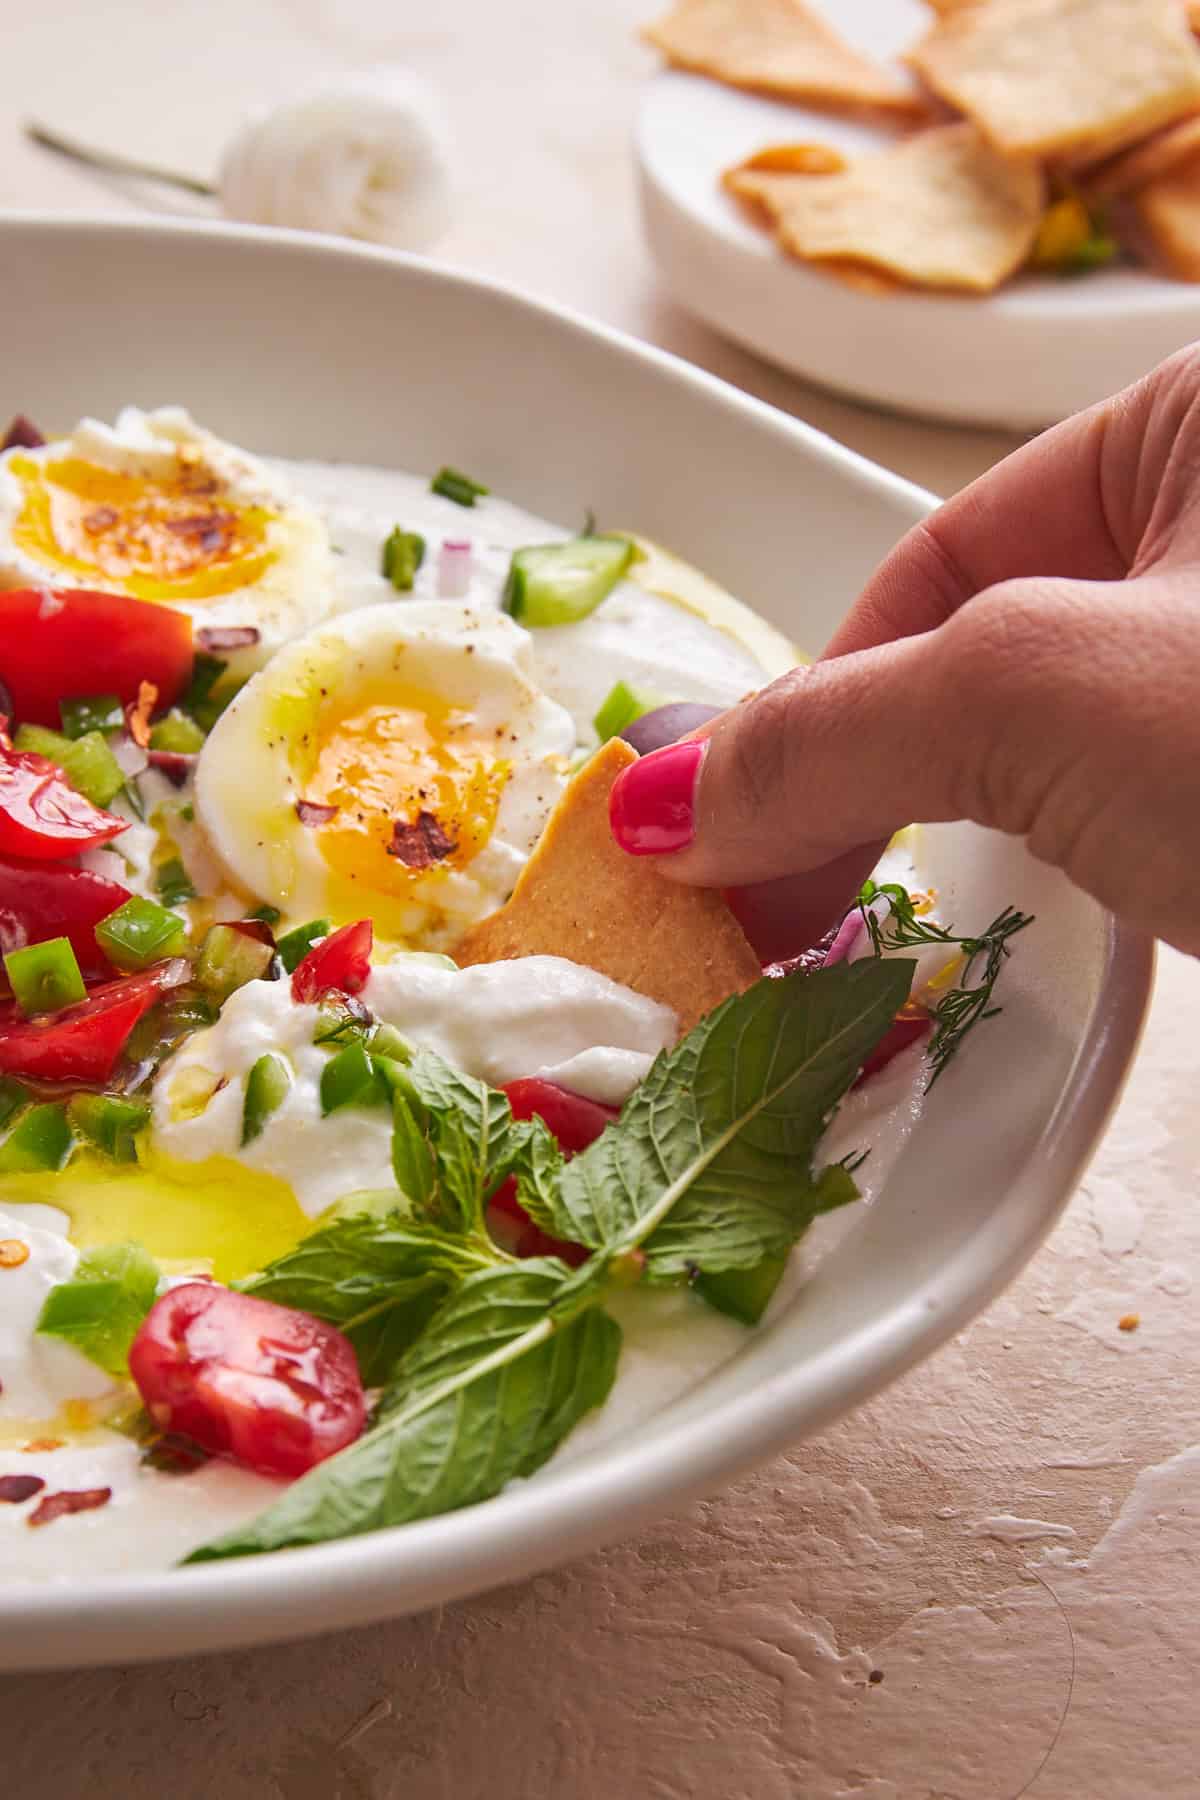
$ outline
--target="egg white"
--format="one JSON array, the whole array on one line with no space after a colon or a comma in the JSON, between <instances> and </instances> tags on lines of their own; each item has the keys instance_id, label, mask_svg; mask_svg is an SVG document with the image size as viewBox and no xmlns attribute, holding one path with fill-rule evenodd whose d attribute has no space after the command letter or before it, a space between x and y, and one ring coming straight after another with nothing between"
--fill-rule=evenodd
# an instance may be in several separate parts
<instances>
[{"instance_id":1,"label":"egg white","mask_svg":"<svg viewBox=\"0 0 1200 1800\"><path fill-rule=\"evenodd\" d=\"M564 785L577 734L569 714L534 685L530 635L505 615L460 603L431 601L368 607L336 618L283 649L238 695L212 731L199 757L195 788L196 816L234 886L246 896L277 907L288 919L373 917L381 937L417 948L447 949L473 923L506 900ZM496 743L496 757L509 765L490 838L468 863L403 876L392 889L336 874L320 849L318 831L302 823L296 811L311 778L311 745L326 720L353 713L356 694L385 692L389 678L402 690L417 689L471 715L477 735Z\"/></svg>"},{"instance_id":2,"label":"egg white","mask_svg":"<svg viewBox=\"0 0 1200 1800\"><path fill-rule=\"evenodd\" d=\"M32 551L14 538L27 496L27 485L18 472L30 463L43 470L69 458L100 472L137 477L169 487L179 476L182 455L192 470L203 469L218 483L213 498L240 507L261 508L267 516L263 549L270 559L255 579L222 593L192 599L159 592L152 597L191 616L195 630L251 627L259 633L256 644L220 653L239 677L263 665L279 646L306 630L339 606L339 569L323 516L295 495L288 480L253 456L198 425L182 407L163 407L150 412L127 406L112 426L84 417L68 436L33 450L17 448L0 455L0 589L32 585L93 588L115 592L132 592L128 582L99 566L75 567Z\"/></svg>"}]
</instances>

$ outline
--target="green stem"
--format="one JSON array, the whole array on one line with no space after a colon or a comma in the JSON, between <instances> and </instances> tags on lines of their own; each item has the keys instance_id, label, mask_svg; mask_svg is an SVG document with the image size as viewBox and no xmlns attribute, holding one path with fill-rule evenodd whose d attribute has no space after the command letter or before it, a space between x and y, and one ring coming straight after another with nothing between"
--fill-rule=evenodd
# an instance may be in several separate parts
<instances>
[{"instance_id":1,"label":"green stem","mask_svg":"<svg viewBox=\"0 0 1200 1800\"><path fill-rule=\"evenodd\" d=\"M219 191L215 184L178 172L83 145L30 120L24 127L25 136L32 142L53 153L96 170L143 179L170 186L206 198L217 198Z\"/></svg>"}]
</instances>

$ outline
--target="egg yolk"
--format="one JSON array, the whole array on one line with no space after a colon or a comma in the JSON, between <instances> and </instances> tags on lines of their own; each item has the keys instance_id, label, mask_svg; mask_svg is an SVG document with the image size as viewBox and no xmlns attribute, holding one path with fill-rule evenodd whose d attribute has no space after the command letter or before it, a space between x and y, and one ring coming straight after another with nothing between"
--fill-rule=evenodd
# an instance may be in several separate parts
<instances>
[{"instance_id":1,"label":"egg yolk","mask_svg":"<svg viewBox=\"0 0 1200 1800\"><path fill-rule=\"evenodd\" d=\"M234 502L223 492L221 481L201 459L181 449L169 477L148 477L112 470L69 455L54 462L14 456L7 465L23 486L22 505L12 529L13 546L44 565L102 585L115 585L135 598L164 601L209 598L254 584L276 557L265 541L272 514L263 508Z\"/></svg>"},{"instance_id":2,"label":"egg yolk","mask_svg":"<svg viewBox=\"0 0 1200 1800\"><path fill-rule=\"evenodd\" d=\"M309 819L327 863L343 878L380 891L401 894L435 870L462 868L474 858L490 838L511 764L502 755L509 734L502 728L483 730L471 713L430 694L389 685L386 689L361 695L357 710L324 723L316 740L314 764L305 784L304 799L316 807L334 809L327 819Z\"/></svg>"}]
</instances>

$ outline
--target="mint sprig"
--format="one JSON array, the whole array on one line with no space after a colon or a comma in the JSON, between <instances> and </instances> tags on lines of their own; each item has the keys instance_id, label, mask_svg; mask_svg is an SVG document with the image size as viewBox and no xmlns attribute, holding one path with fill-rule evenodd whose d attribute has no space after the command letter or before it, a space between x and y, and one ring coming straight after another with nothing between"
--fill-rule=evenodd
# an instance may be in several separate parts
<instances>
[{"instance_id":1,"label":"mint sprig","mask_svg":"<svg viewBox=\"0 0 1200 1800\"><path fill-rule=\"evenodd\" d=\"M193 1552L185 1561L196 1563L353 1536L441 1513L491 1497L510 1479L529 1475L544 1463L582 1415L605 1400L615 1375L620 1343L620 1328L596 1306L561 1324L550 1315L566 1269L554 1259L537 1259L472 1274L436 1315L421 1338L402 1359L371 1427L361 1439L293 1484L266 1513Z\"/></svg>"},{"instance_id":2,"label":"mint sprig","mask_svg":"<svg viewBox=\"0 0 1200 1800\"><path fill-rule=\"evenodd\" d=\"M650 1281L669 1281L704 1272L749 1268L789 1249L823 1204L811 1174L811 1156L835 1106L909 994L915 963L871 958L781 980L765 980L710 1013L674 1050L661 1056L627 1103L618 1122L579 1155L555 1169L545 1148L519 1185L521 1203L544 1231L615 1257L640 1248Z\"/></svg>"},{"instance_id":3,"label":"mint sprig","mask_svg":"<svg viewBox=\"0 0 1200 1800\"><path fill-rule=\"evenodd\" d=\"M814 1182L810 1158L831 1112L909 992L914 963L875 959L763 983L726 1003L658 1061L615 1124L568 1164L543 1126L514 1122L506 1099L424 1051L390 1077L395 1085L397 1205L393 1212L338 1219L256 1279L253 1290L342 1323L377 1381L392 1350L415 1330L386 1381L374 1421L363 1437L294 1484L265 1514L192 1553L192 1563L312 1543L398 1525L484 1500L543 1464L586 1411L604 1401L614 1379L621 1333L602 1306L615 1284L641 1272L656 1281L750 1271L784 1255L817 1212L850 1197L847 1175ZM588 1263L574 1272L554 1257L513 1262L487 1239L483 1206L499 1182L515 1172L522 1200L546 1228L594 1248ZM751 1294L708 1292L713 1303L751 1318L770 1295L771 1280ZM425 1280L453 1285L420 1329L420 1309L431 1304Z\"/></svg>"},{"instance_id":4,"label":"mint sprig","mask_svg":"<svg viewBox=\"0 0 1200 1800\"><path fill-rule=\"evenodd\" d=\"M63 1339L109 1374L122 1379L128 1375L127 1358L131 1343L156 1297L160 1273L149 1253L138 1243L123 1243L84 1251L70 1280L52 1287L45 1298L36 1328L39 1333Z\"/></svg>"}]
</instances>

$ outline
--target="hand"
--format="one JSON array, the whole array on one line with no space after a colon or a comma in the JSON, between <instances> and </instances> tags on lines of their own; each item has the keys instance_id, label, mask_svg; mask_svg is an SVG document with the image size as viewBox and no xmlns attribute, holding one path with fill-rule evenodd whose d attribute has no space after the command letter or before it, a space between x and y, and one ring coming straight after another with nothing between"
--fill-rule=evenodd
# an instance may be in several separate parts
<instances>
[{"instance_id":1,"label":"hand","mask_svg":"<svg viewBox=\"0 0 1200 1800\"><path fill-rule=\"evenodd\" d=\"M613 795L613 833L633 853L659 853L662 872L680 881L742 889L730 899L764 956L788 955L814 940L851 898L892 831L910 821L969 820L1027 838L1030 848L1126 920L1200 955L1200 350L1196 345L1118 396L1066 422L1022 448L911 531L879 568L816 666L790 672L680 744L643 759L623 775Z\"/></svg>"}]
</instances>

